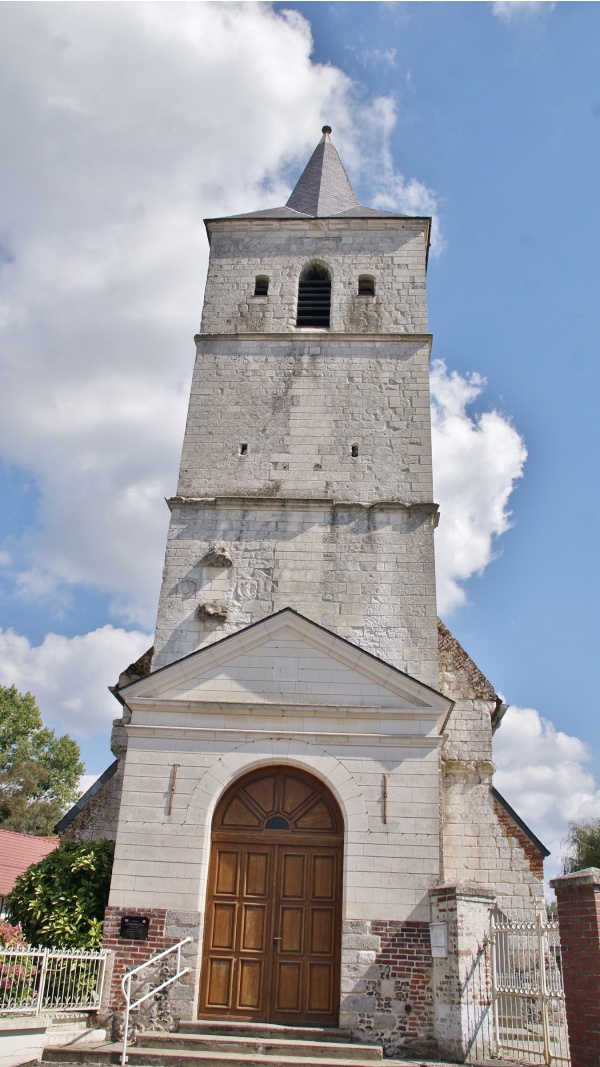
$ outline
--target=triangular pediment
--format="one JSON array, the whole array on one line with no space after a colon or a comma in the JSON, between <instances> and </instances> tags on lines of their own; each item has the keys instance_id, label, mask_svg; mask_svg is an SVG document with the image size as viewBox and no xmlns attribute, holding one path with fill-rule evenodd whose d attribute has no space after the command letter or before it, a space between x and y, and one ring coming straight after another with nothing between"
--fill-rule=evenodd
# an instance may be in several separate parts
<instances>
[{"instance_id":1,"label":"triangular pediment","mask_svg":"<svg viewBox=\"0 0 600 1067\"><path fill-rule=\"evenodd\" d=\"M121 689L120 696L130 707L151 702L170 706L208 703L320 707L375 708L434 713L445 718L452 706L450 700L417 680L289 609L284 610L199 650Z\"/></svg>"}]
</instances>

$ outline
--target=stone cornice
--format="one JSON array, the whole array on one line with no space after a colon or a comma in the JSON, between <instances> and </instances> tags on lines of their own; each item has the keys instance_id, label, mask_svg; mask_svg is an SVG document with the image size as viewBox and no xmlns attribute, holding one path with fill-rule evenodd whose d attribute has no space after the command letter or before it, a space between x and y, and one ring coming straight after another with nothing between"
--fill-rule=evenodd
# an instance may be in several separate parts
<instances>
[{"instance_id":1,"label":"stone cornice","mask_svg":"<svg viewBox=\"0 0 600 1067\"><path fill-rule=\"evenodd\" d=\"M386 216L366 215L362 216L340 215L313 217L306 215L282 217L260 215L252 217L246 216L218 217L203 219L210 240L211 232L248 232L267 229L278 230L305 231L309 229L320 231L353 230L386 230L410 229L418 233L425 230L428 238L431 225L431 216L406 216L402 215Z\"/></svg>"},{"instance_id":2,"label":"stone cornice","mask_svg":"<svg viewBox=\"0 0 600 1067\"><path fill-rule=\"evenodd\" d=\"M318 727L307 730L282 730L278 728L255 729L243 727L205 727L140 724L128 724L124 727L128 735L146 737L166 737L209 740L256 739L263 738L293 740L313 738L329 739L330 743L372 745L388 747L393 743L400 744L404 747L427 748L434 749L440 745L442 738L438 735L423 735L392 733L333 731Z\"/></svg>"},{"instance_id":3,"label":"stone cornice","mask_svg":"<svg viewBox=\"0 0 600 1067\"><path fill-rule=\"evenodd\" d=\"M255 507L262 505L269 509L276 507L289 507L295 510L299 507L306 509L311 507L319 510L332 508L366 510L397 510L411 512L419 512L437 519L439 512L439 505L434 502L413 502L398 500L383 500L367 501L343 500L326 497L297 497L289 495L280 497L258 491L255 495L248 491L238 495L195 497L176 495L165 499L170 510L183 507L212 507L216 506Z\"/></svg>"},{"instance_id":4,"label":"stone cornice","mask_svg":"<svg viewBox=\"0 0 600 1067\"><path fill-rule=\"evenodd\" d=\"M318 344L360 342L367 344L377 343L389 345L410 343L432 347L433 335L429 333L358 333L302 329L291 327L288 332L266 332L196 333L193 340L197 344L205 340L214 341L237 341L258 343L275 342L303 342L315 348Z\"/></svg>"}]
</instances>

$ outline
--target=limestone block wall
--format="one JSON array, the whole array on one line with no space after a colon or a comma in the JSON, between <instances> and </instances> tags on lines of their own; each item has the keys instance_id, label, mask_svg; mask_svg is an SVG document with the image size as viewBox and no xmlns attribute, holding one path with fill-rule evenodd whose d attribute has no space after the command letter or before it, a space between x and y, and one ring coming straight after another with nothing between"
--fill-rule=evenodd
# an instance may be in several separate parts
<instances>
[{"instance_id":1,"label":"limestone block wall","mask_svg":"<svg viewBox=\"0 0 600 1067\"><path fill-rule=\"evenodd\" d=\"M431 503L432 497L429 380L430 338L360 339L351 336L305 338L199 338L177 493L183 497L237 496L365 501L396 500L413 503Z\"/></svg>"},{"instance_id":2,"label":"limestone block wall","mask_svg":"<svg viewBox=\"0 0 600 1067\"><path fill-rule=\"evenodd\" d=\"M428 891L439 873L439 808L438 757L436 738L417 737L404 743L374 739L373 745L319 744L318 740L275 740L278 730L265 728L265 739L254 741L252 731L233 740L223 740L232 730L214 728L214 738L170 736L157 720L156 727L133 729L128 748L110 901L110 906L160 908L177 911L201 911L204 905L212 812L223 790L239 772L263 764L292 763L322 778L335 793L346 819L345 868L345 918L429 921ZM177 785L170 816L167 812L173 762L178 764ZM388 774L387 823L383 821L383 772ZM255 723L265 721L264 709L259 719L255 716Z\"/></svg>"},{"instance_id":3,"label":"limestone block wall","mask_svg":"<svg viewBox=\"0 0 600 1067\"><path fill-rule=\"evenodd\" d=\"M298 505L255 500L173 506L157 623L153 670L288 606L337 634L437 689L438 685L438 651L433 550L433 515L430 508L337 506L325 503ZM215 546L227 552L231 562L215 567L212 561Z\"/></svg>"},{"instance_id":4,"label":"limestone block wall","mask_svg":"<svg viewBox=\"0 0 600 1067\"><path fill-rule=\"evenodd\" d=\"M426 933L430 910L428 891L439 879L439 793L437 740L417 735L402 742L373 735L372 745L344 743L340 730L334 731L340 743L323 745L316 737L301 741L278 741L276 724L265 721L265 710L253 724L263 723L266 732L259 741L241 731L235 738L207 713L206 720L214 725L212 739L168 735L174 712L154 712L145 726L130 723L124 786L106 932L111 947L119 949L120 961L112 985L131 959L116 933L121 914L139 911L150 916L158 937L164 940L178 916L194 938L192 972L197 986L181 991L185 1002L178 1010L191 1017L197 996L212 813L223 791L237 775L258 765L291 763L319 776L336 795L345 819L342 1019L350 1022L361 1040L383 1033L390 1052L402 1048L424 1051L431 1035ZM169 815L168 799L173 762L178 764L177 787ZM384 809L382 771L387 774L387 804Z\"/></svg>"},{"instance_id":5,"label":"limestone block wall","mask_svg":"<svg viewBox=\"0 0 600 1067\"><path fill-rule=\"evenodd\" d=\"M301 272L306 265L317 259L329 268L332 278L331 330L390 333L423 332L427 329L426 296L425 286L428 220L416 218L396 219L346 219L259 220L227 219L209 221L207 225L211 239L211 254L202 319L202 333L271 332L295 332L298 283ZM374 298L358 296L358 276L367 273L376 279ZM256 275L266 275L270 279L267 297L254 297Z\"/></svg>"}]
</instances>

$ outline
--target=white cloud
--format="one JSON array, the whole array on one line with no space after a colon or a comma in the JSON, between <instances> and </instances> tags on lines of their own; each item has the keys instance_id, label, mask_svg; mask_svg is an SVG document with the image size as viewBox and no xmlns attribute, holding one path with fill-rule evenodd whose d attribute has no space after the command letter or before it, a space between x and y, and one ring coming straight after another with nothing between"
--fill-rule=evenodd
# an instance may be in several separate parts
<instances>
[{"instance_id":1,"label":"white cloud","mask_svg":"<svg viewBox=\"0 0 600 1067\"><path fill-rule=\"evenodd\" d=\"M98 780L99 775L95 774L85 774L80 777L79 782L79 790L81 796Z\"/></svg>"},{"instance_id":2,"label":"white cloud","mask_svg":"<svg viewBox=\"0 0 600 1067\"><path fill-rule=\"evenodd\" d=\"M492 4L492 11L495 16L507 23L550 15L555 7L553 0L496 0Z\"/></svg>"},{"instance_id":3,"label":"white cloud","mask_svg":"<svg viewBox=\"0 0 600 1067\"><path fill-rule=\"evenodd\" d=\"M436 565L439 613L445 615L466 602L464 583L475 574L480 574L493 558L497 538L511 526L508 502L516 480L521 477L527 453L523 440L506 416L494 410L473 416L466 410L482 394L486 380L476 373L465 377L448 371L444 361L434 361L431 374L434 495L440 506L440 521L436 536Z\"/></svg>"},{"instance_id":4,"label":"white cloud","mask_svg":"<svg viewBox=\"0 0 600 1067\"><path fill-rule=\"evenodd\" d=\"M199 325L207 246L201 218L285 202L289 179L308 158L325 120L333 124L336 143L353 172L381 172L388 202L401 209L430 210L434 195L415 181L406 183L394 170L388 146L396 115L391 101L381 98L362 105L359 90L339 68L312 62L310 26L296 11L276 13L266 4L0 4L0 88L6 104L0 115L0 271L0 333L3 356L3 388L0 397L0 454L33 478L40 494L36 522L25 539L10 543L20 596L60 603L77 584L110 594L114 618L147 628L154 618L168 515L162 497L174 493L193 356L192 336Z\"/></svg>"},{"instance_id":5,"label":"white cloud","mask_svg":"<svg viewBox=\"0 0 600 1067\"><path fill-rule=\"evenodd\" d=\"M136 631L129 632L106 625L92 632L71 638L52 633L46 635L41 645L32 647L27 638L10 630L0 630L0 685L15 685L21 691L31 691L35 696L45 722L61 732L67 732L80 741L99 733L107 737L113 719L120 715L119 706L107 688L109 684L116 684L120 673L150 646L152 638L147 634Z\"/></svg>"},{"instance_id":6,"label":"white cloud","mask_svg":"<svg viewBox=\"0 0 600 1067\"><path fill-rule=\"evenodd\" d=\"M446 244L441 229L438 198L434 191L414 178L408 179L395 169L389 143L389 139L397 120L396 102L386 96L375 101L370 110L371 122L363 129L360 142L365 150L363 161L363 166L373 189L372 206L381 209L416 215L432 216L431 247L433 255L440 255Z\"/></svg>"},{"instance_id":7,"label":"white cloud","mask_svg":"<svg viewBox=\"0 0 600 1067\"><path fill-rule=\"evenodd\" d=\"M494 739L494 758L498 768L493 783L553 854L545 863L547 879L562 873L561 860L564 839L570 822L600 817L600 790L593 776L584 766L591 757L588 748L580 739L558 730L535 709L510 706Z\"/></svg>"}]
</instances>

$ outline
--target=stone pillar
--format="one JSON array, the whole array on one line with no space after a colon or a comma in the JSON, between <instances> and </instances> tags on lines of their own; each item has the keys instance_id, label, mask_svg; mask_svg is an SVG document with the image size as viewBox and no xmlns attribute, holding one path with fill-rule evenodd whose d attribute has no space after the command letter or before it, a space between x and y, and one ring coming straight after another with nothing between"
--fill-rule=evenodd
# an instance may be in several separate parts
<instances>
[{"instance_id":1,"label":"stone pillar","mask_svg":"<svg viewBox=\"0 0 600 1067\"><path fill-rule=\"evenodd\" d=\"M432 906L432 922L447 923L447 957L434 956L433 961L434 1024L440 1057L460 1063L473 1061L494 1054L491 996L490 933L490 915L495 903L495 894L488 885L464 884L436 887L430 891Z\"/></svg>"},{"instance_id":2,"label":"stone pillar","mask_svg":"<svg viewBox=\"0 0 600 1067\"><path fill-rule=\"evenodd\" d=\"M600 1063L600 868L594 867L554 879L549 883L555 890L557 898L567 1018L572 1067L597 1067Z\"/></svg>"}]
</instances>

